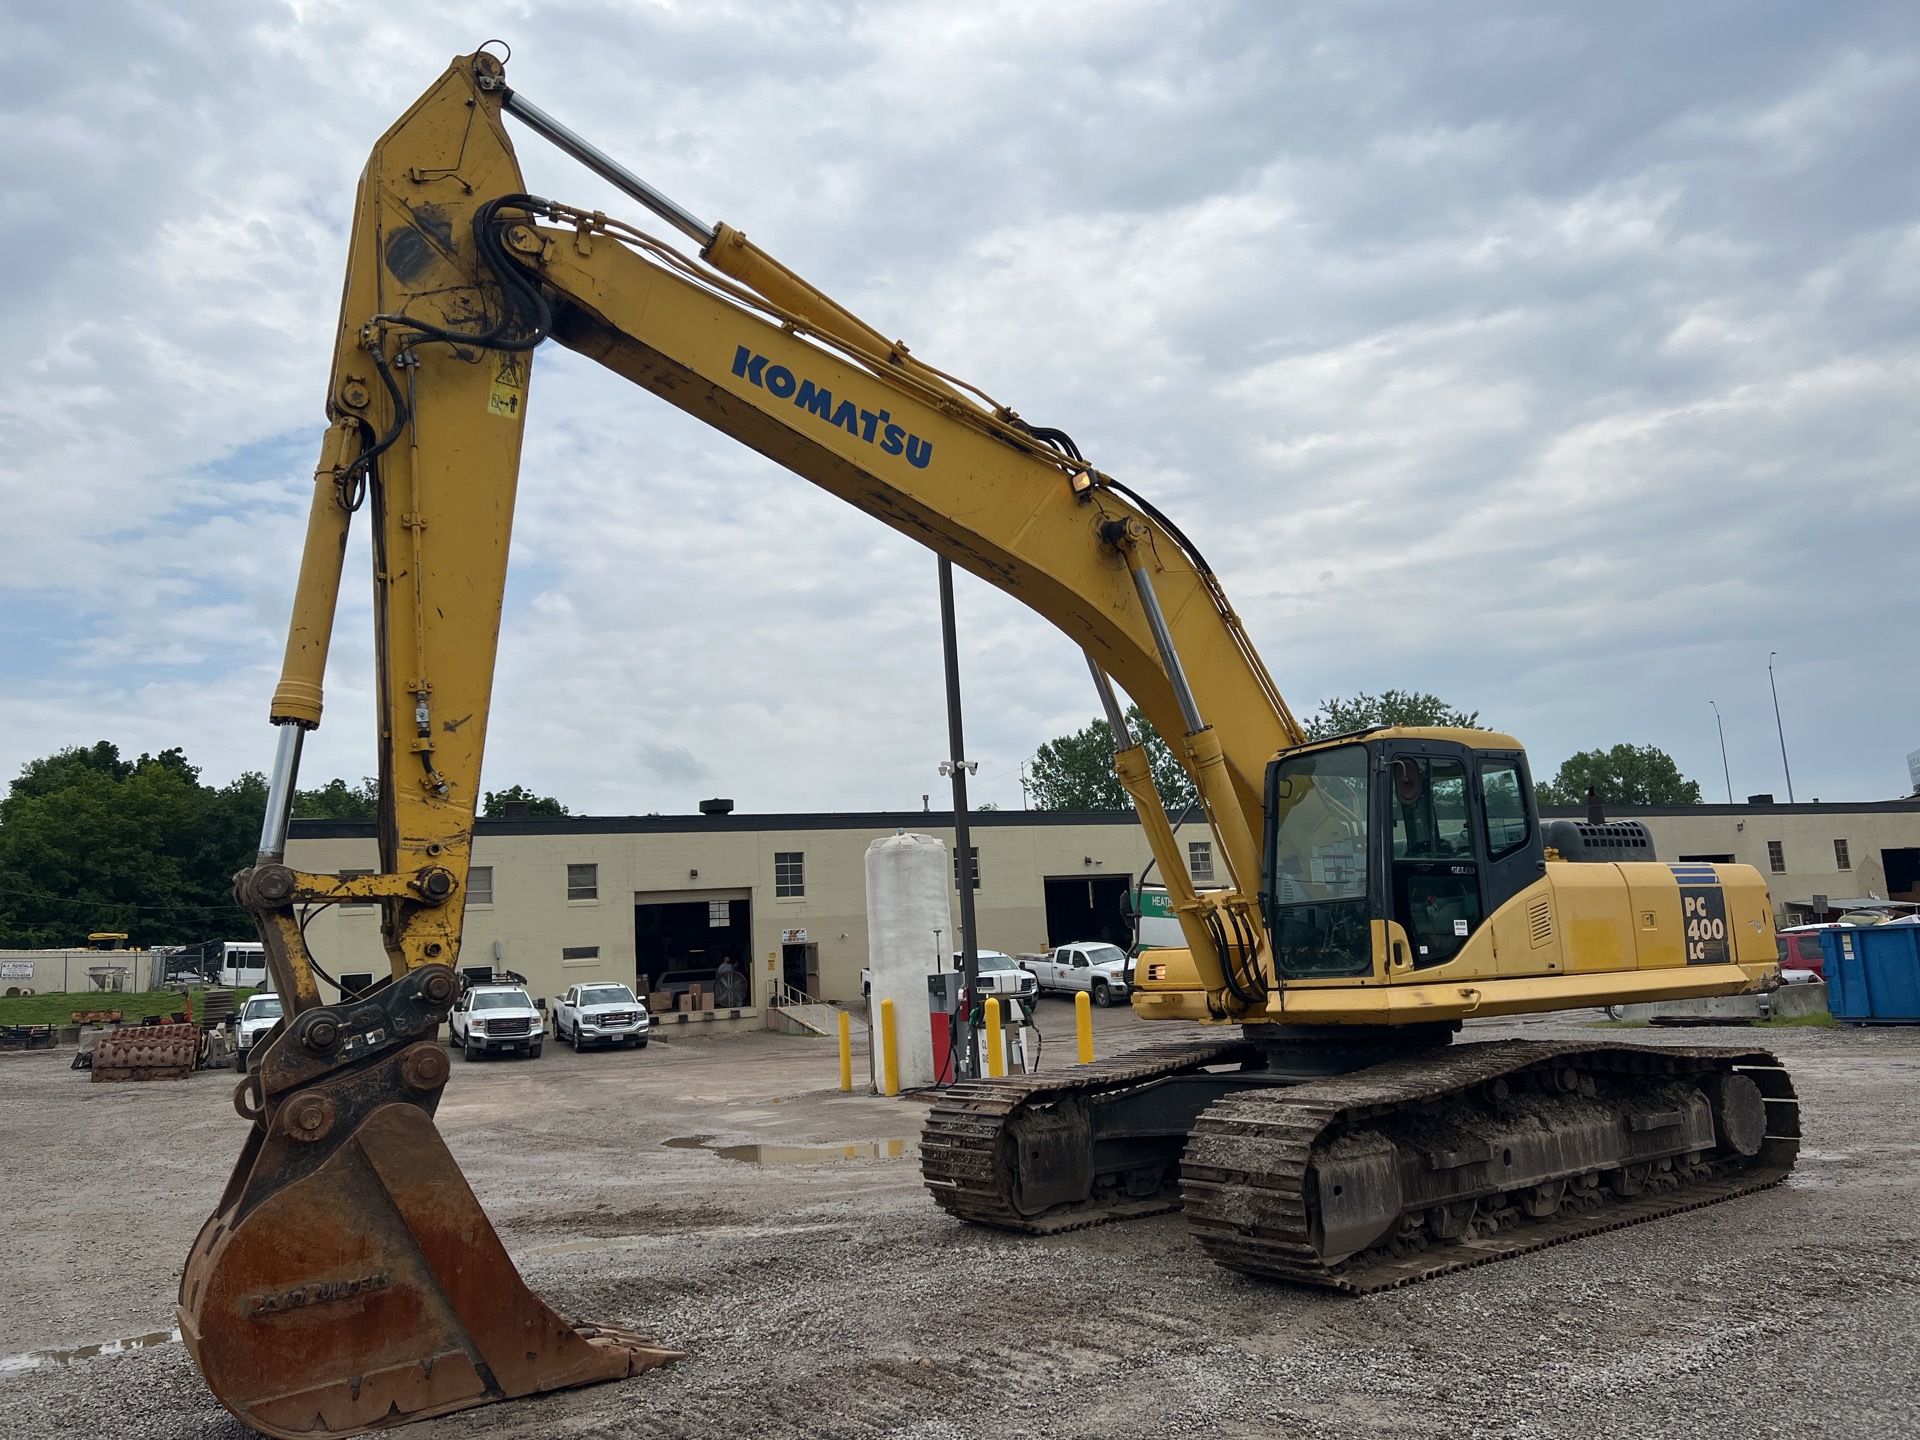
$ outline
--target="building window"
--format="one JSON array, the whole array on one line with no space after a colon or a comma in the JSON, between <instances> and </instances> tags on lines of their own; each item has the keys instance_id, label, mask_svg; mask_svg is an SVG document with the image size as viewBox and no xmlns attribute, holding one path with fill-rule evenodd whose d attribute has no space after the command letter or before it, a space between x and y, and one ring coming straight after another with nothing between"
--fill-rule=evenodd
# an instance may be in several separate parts
<instances>
[{"instance_id":1,"label":"building window","mask_svg":"<svg viewBox=\"0 0 1920 1440\"><path fill-rule=\"evenodd\" d=\"M1214 881L1212 841L1194 841L1188 843L1189 871L1194 884L1208 884Z\"/></svg>"},{"instance_id":2,"label":"building window","mask_svg":"<svg viewBox=\"0 0 1920 1440\"><path fill-rule=\"evenodd\" d=\"M371 869L343 869L337 872L339 880L347 880L370 876L375 872ZM377 902L368 898L341 901L342 909L363 909L376 907Z\"/></svg>"},{"instance_id":3,"label":"building window","mask_svg":"<svg viewBox=\"0 0 1920 1440\"><path fill-rule=\"evenodd\" d=\"M1844 839L1835 839L1834 846L1836 868L1841 871L1850 870L1850 861L1849 842Z\"/></svg>"},{"instance_id":4,"label":"building window","mask_svg":"<svg viewBox=\"0 0 1920 1440\"><path fill-rule=\"evenodd\" d=\"M563 961L597 959L600 954L600 946L585 946L563 947L561 954Z\"/></svg>"},{"instance_id":5,"label":"building window","mask_svg":"<svg viewBox=\"0 0 1920 1440\"><path fill-rule=\"evenodd\" d=\"M803 897L805 893L804 866L804 852L775 852L775 898L790 898Z\"/></svg>"},{"instance_id":6,"label":"building window","mask_svg":"<svg viewBox=\"0 0 1920 1440\"><path fill-rule=\"evenodd\" d=\"M597 863L569 864L567 868L567 897L569 901L586 900L598 900Z\"/></svg>"},{"instance_id":7,"label":"building window","mask_svg":"<svg viewBox=\"0 0 1920 1440\"><path fill-rule=\"evenodd\" d=\"M971 888L977 892L980 888L980 871L978 847L969 847L967 851L971 876ZM957 848L952 857L953 881L956 891L960 884L960 858Z\"/></svg>"},{"instance_id":8,"label":"building window","mask_svg":"<svg viewBox=\"0 0 1920 1440\"><path fill-rule=\"evenodd\" d=\"M1767 844L1770 868L1773 873L1785 873L1786 869L1783 850L1783 842L1769 840Z\"/></svg>"},{"instance_id":9,"label":"building window","mask_svg":"<svg viewBox=\"0 0 1920 1440\"><path fill-rule=\"evenodd\" d=\"M731 902L722 900L708 902L708 922L710 928L730 927L731 922Z\"/></svg>"},{"instance_id":10,"label":"building window","mask_svg":"<svg viewBox=\"0 0 1920 1440\"><path fill-rule=\"evenodd\" d=\"M469 871L468 884L468 905L493 905L493 866L472 866Z\"/></svg>"}]
</instances>

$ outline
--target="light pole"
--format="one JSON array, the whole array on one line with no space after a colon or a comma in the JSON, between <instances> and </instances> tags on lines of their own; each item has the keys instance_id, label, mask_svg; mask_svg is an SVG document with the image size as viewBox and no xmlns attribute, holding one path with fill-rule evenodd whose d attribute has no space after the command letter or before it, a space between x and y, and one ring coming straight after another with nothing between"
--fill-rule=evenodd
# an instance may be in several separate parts
<instances>
[{"instance_id":1,"label":"light pole","mask_svg":"<svg viewBox=\"0 0 1920 1440\"><path fill-rule=\"evenodd\" d=\"M1724 726L1720 713L1717 708L1717 702L1710 700L1710 705L1715 713L1723 762L1723 775L1725 776L1729 806L1734 803L1724 737Z\"/></svg>"},{"instance_id":2,"label":"light pole","mask_svg":"<svg viewBox=\"0 0 1920 1440\"><path fill-rule=\"evenodd\" d=\"M1773 663L1777 652L1770 652L1768 669L1770 686L1772 693L1783 763L1790 803L1794 803L1794 796L1791 775L1780 712Z\"/></svg>"},{"instance_id":3,"label":"light pole","mask_svg":"<svg viewBox=\"0 0 1920 1440\"><path fill-rule=\"evenodd\" d=\"M937 560L951 760L941 765L941 772L951 777L955 836L955 881L959 896L960 954L968 1009L979 983L976 913L966 778L978 765L965 760L952 569L950 561L943 555ZM969 1055L969 1075L979 1079L979 1056Z\"/></svg>"}]
</instances>

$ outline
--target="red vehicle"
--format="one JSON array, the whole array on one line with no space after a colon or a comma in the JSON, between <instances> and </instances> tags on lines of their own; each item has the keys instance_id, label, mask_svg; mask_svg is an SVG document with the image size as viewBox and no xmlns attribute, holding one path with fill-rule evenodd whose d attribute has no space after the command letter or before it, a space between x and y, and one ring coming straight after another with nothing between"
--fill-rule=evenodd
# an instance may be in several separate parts
<instances>
[{"instance_id":1,"label":"red vehicle","mask_svg":"<svg viewBox=\"0 0 1920 1440\"><path fill-rule=\"evenodd\" d=\"M1823 931L1835 927L1823 925L1799 927L1777 933L1778 961L1782 971L1811 971L1814 978L1824 981L1824 954L1820 938ZM1800 977L1788 975L1789 980Z\"/></svg>"}]
</instances>

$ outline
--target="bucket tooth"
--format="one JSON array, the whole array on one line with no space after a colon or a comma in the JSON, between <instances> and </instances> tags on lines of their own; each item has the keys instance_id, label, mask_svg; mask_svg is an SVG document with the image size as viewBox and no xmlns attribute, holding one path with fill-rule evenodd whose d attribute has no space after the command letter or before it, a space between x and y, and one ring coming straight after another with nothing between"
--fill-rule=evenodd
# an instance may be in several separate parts
<instances>
[{"instance_id":1,"label":"bucket tooth","mask_svg":"<svg viewBox=\"0 0 1920 1440\"><path fill-rule=\"evenodd\" d=\"M431 1095L410 1094L400 1080L410 1052L438 1046L425 1040L368 1069L331 1076L268 1104L219 1205L195 1242L180 1284L181 1335L217 1399L245 1423L278 1438L347 1435L531 1394L624 1378L680 1357L645 1336L612 1327L571 1324L542 1302L524 1283L433 1122Z\"/></svg>"}]
</instances>

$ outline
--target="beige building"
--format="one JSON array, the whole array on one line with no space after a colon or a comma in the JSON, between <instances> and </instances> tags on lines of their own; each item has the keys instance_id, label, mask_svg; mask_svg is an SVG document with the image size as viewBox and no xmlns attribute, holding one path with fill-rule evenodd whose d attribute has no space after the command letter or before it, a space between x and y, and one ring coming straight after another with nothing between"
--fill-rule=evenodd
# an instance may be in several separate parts
<instances>
[{"instance_id":1,"label":"beige building","mask_svg":"<svg viewBox=\"0 0 1920 1440\"><path fill-rule=\"evenodd\" d=\"M659 985L666 974L706 979L725 958L752 978L752 1005L765 1005L775 978L825 999L855 1000L866 959L864 852L873 840L903 829L952 841L950 815L917 813L592 817L479 821L461 964L518 971L542 997L588 979ZM1647 823L1660 860L1723 860L1752 864L1770 881L1779 924L1814 918L1816 899L1920 897L1920 799L1848 805L1754 805L1611 809L1610 817ZM973 817L980 945L1013 953L1089 937L1127 941L1122 897L1148 868L1145 838L1130 814L1022 812L986 812ZM376 907L326 909L312 918L307 935L318 962L335 976L384 974ZM315 873L369 871L377 864L371 825L363 822L294 821L288 862ZM1213 881L1212 848L1191 824L1182 833L1197 881Z\"/></svg>"},{"instance_id":2,"label":"beige building","mask_svg":"<svg viewBox=\"0 0 1920 1440\"><path fill-rule=\"evenodd\" d=\"M865 854L870 842L904 829L954 843L949 813L900 813L540 818L478 821L461 964L517 970L542 997L584 980L651 981L683 971L705 980L724 957L752 977L752 1004L764 1005L774 978L825 999L858 1000L866 957ZM1015 953L1043 949L1051 941L1129 936L1122 900L1151 858L1132 814L1082 814L988 811L972 817L980 946ZM316 960L334 976L386 973L375 906L329 908L313 917L306 932ZM370 871L378 862L369 822L294 821L287 860L298 869L327 873ZM1201 839L1195 868L1211 879L1211 848ZM950 952L958 946L949 932L938 943Z\"/></svg>"}]
</instances>

